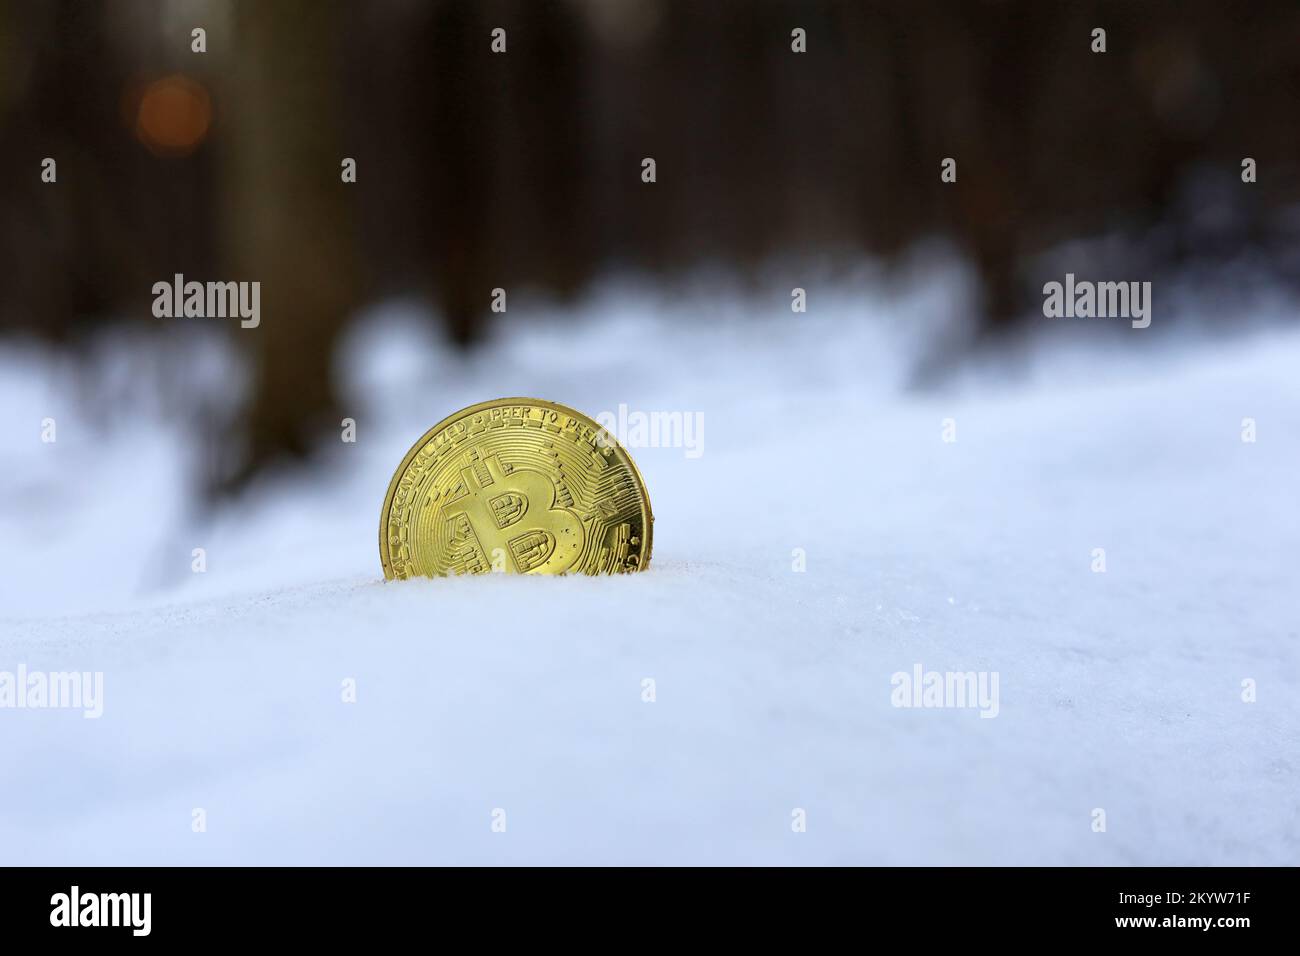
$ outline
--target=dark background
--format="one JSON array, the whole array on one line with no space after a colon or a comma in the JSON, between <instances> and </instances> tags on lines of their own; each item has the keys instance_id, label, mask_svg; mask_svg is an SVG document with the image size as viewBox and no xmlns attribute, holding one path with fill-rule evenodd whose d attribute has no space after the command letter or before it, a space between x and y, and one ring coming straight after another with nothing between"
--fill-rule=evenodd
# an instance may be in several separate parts
<instances>
[{"instance_id":1,"label":"dark background","mask_svg":"<svg viewBox=\"0 0 1300 956\"><path fill-rule=\"evenodd\" d=\"M570 299L610 269L667 275L717 260L754 278L770 277L785 254L845 264L871 257L893 264L920 242L946 241L977 270L983 295L968 304L970 348L1002 348L1039 308L1041 284L1065 271L1041 256L1073 238L1107 238L1111 245L1069 261L1077 274L1112 266L1106 278L1138 280L1165 269L1203 270L1230 302L1247 271L1300 286L1300 6L1292 2L933 0L888 3L611 0L452 2L170 2L0 0L0 336L38 335L76 353L86 336L111 323L157 326L150 287L180 271L187 279L261 281L261 328L230 333L248 358L253 382L234 419L214 425L177 397L176 412L236 440L208 477L210 490L237 488L275 459L308 454L321 423L337 423L332 356L344 330L363 305L397 294L427 297L448 338L470 350L487 332L492 288L533 289ZM58 185L39 181L43 157L58 159ZM190 52L190 29L207 28L208 53ZM341 158L357 159L358 183L340 182ZM940 161L957 158L958 182L940 183ZM507 29L508 53L491 53L492 28ZM1241 159L1258 161L1258 183L1241 183ZM656 158L658 182L641 182L641 158ZM1093 27L1107 29L1107 53L1091 53ZM808 53L791 52L792 28L806 29ZM941 378L950 344L942 353L920 379Z\"/></svg>"}]
</instances>

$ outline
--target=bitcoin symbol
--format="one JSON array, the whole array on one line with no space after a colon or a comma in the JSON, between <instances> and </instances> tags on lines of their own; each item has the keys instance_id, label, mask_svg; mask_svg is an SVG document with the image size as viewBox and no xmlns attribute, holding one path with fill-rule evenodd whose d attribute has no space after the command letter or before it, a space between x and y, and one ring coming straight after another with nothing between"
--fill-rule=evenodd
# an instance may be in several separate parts
<instances>
[{"instance_id":1,"label":"bitcoin symbol","mask_svg":"<svg viewBox=\"0 0 1300 956\"><path fill-rule=\"evenodd\" d=\"M611 438L601 439L601 425L576 410L540 399L502 398L461 409L429 429L408 452L390 482L381 513L378 544L385 577L391 580L423 575L506 573L602 575L644 570L651 557L653 517L644 483L626 450Z\"/></svg>"},{"instance_id":2,"label":"bitcoin symbol","mask_svg":"<svg viewBox=\"0 0 1300 956\"><path fill-rule=\"evenodd\" d=\"M482 554L489 555L500 549L517 573L562 573L573 565L582 552L584 536L582 523L573 511L555 505L556 487L546 475L530 469L515 468L507 476L495 455L460 470L466 494L448 503L444 515L453 521L466 520Z\"/></svg>"}]
</instances>

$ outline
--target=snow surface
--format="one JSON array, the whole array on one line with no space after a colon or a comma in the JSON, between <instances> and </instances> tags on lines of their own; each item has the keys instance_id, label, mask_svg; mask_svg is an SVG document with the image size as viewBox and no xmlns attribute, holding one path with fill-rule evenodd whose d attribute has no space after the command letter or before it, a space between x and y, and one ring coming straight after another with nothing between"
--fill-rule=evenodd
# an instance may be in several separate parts
<instances>
[{"instance_id":1,"label":"snow surface","mask_svg":"<svg viewBox=\"0 0 1300 956\"><path fill-rule=\"evenodd\" d=\"M1296 620L1300 337L1293 328L1156 345L1161 313L1146 333L1082 324L1041 337L1008 363L969 369L937 392L906 388L908 363L938 293L925 283L897 295L851 285L811 297L807 316L738 295L660 297L632 287L599 289L575 308L514 309L485 351L464 362L414 325L407 307L380 308L343 351L345 407L359 425L356 445L334 441L312 471L267 479L233 507L207 515L185 498L191 452L179 421L132 392L135 345L107 349L95 366L127 396L90 409L76 397L71 367L34 347L0 349L0 670L103 671L104 716L89 721L78 711L0 709L0 864L488 863L1293 864L1300 862L1300 647ZM457 408L504 395L538 395L594 413L618 408L702 412L705 453L633 448L656 511L653 563L645 574L609 579L491 577L384 584L376 546L379 507L393 468L424 429ZM892 707L892 674L925 670L998 672L1000 712ZM194 547L207 549L207 573L190 572ZM55 444L38 440L45 416L59 426ZM1244 417L1257 420L1258 442L1240 440ZM206 810L207 832L192 832L192 809ZM344 679L356 680L357 703L341 702ZM957 442L941 441L943 419L955 419ZM1107 572L1091 571L1096 547L1105 548ZM1245 678L1256 681L1258 701L1242 702ZM1093 808L1105 809L1106 832L1093 832ZM807 572L792 571L794 548L806 552ZM643 678L655 680L655 702L642 702ZM806 833L791 828L795 808L806 810ZM492 832L494 809L505 810L506 832Z\"/></svg>"}]
</instances>

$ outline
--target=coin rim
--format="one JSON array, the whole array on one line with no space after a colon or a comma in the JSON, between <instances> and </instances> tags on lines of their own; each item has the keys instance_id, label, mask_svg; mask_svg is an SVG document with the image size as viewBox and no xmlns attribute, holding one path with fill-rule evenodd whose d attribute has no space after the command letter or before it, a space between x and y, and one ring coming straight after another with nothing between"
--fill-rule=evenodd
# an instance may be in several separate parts
<instances>
[{"instance_id":1,"label":"coin rim","mask_svg":"<svg viewBox=\"0 0 1300 956\"><path fill-rule=\"evenodd\" d=\"M650 499L644 478L630 453L614 435L587 415L566 405L542 399L523 397L510 397L485 401L468 406L447 416L425 432L411 447L395 471L384 498L379 529L379 546L381 562L386 580L396 580L391 564L387 540L391 503L401 478L410 463L420 450L434 435L459 419L491 407L520 404L539 406L570 415L610 435L617 450L629 464L640 488L646 520L643 532L645 543L642 552L643 559L637 571L645 570L650 564L652 551L654 518Z\"/></svg>"}]
</instances>

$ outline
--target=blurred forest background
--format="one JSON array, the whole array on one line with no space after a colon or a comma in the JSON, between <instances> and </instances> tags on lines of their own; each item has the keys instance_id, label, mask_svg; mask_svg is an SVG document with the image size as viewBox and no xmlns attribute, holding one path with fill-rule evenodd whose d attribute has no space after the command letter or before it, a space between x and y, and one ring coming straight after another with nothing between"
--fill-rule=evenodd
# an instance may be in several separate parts
<instances>
[{"instance_id":1,"label":"blurred forest background","mask_svg":"<svg viewBox=\"0 0 1300 956\"><path fill-rule=\"evenodd\" d=\"M1113 0L915 0L911 2L700 0L243 0L0 0L0 336L35 335L69 347L110 323L155 324L151 286L182 272L188 280L260 280L262 324L255 332L228 325L254 376L237 422L239 459L226 464L219 483L236 486L278 456L307 453L321 425L337 426L331 354L362 306L396 294L426 297L449 338L471 350L490 324L491 289L533 286L572 297L603 271L623 267L662 276L715 260L757 276L774 255L874 257L891 263L923 239L945 239L974 265L985 295L972 309L984 342L1004 341L1041 303L1037 255L1078 237L1133 235L1120 280L1183 263L1228 262L1251 249L1288 285L1300 282L1300 5L1291 0ZM40 182L42 158L58 159L58 185ZM958 182L940 183L940 161L957 158ZM357 159L358 183L340 182L342 158ZM1241 160L1255 158L1260 181L1242 185ZM791 52L791 29L807 30L807 54ZM207 53L191 52L192 28L207 30ZM642 158L657 160L657 183L641 182ZM1093 27L1106 29L1107 53L1090 51ZM507 53L491 52L493 28L507 30Z\"/></svg>"}]
</instances>

